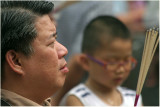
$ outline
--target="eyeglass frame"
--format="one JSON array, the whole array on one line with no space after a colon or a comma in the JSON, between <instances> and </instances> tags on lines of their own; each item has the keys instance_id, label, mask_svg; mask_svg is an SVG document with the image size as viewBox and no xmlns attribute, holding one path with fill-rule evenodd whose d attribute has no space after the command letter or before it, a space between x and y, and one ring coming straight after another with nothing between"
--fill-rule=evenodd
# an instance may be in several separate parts
<instances>
[{"instance_id":1,"label":"eyeglass frame","mask_svg":"<svg viewBox=\"0 0 160 107\"><path fill-rule=\"evenodd\" d=\"M106 62L105 60L105 62L97 59L90 55L86 54L89 59L98 64L102 66L106 69L107 69L107 65L110 64L111 64L111 62ZM134 67L131 67L131 71L132 70L136 67L137 63L137 60L133 57L131 55L131 62L135 64ZM119 65L124 66L125 63L121 63L117 62L118 65L121 66ZM116 62L115 61L115 63L116 63ZM112 63L112 64L113 64L114 63Z\"/></svg>"}]
</instances>

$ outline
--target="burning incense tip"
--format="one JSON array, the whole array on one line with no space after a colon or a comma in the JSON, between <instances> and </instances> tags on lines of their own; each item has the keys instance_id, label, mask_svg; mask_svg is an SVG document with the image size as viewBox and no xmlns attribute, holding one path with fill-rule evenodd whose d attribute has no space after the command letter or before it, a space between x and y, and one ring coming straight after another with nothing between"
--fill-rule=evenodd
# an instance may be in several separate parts
<instances>
[{"instance_id":1,"label":"burning incense tip","mask_svg":"<svg viewBox=\"0 0 160 107\"><path fill-rule=\"evenodd\" d=\"M137 106L138 98L139 100L139 95L136 94L134 106Z\"/></svg>"}]
</instances>

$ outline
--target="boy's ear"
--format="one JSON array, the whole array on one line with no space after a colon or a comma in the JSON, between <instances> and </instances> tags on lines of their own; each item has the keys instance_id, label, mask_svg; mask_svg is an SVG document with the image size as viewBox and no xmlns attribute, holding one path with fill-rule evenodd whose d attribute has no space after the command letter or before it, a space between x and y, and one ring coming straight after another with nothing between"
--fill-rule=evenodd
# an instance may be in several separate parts
<instances>
[{"instance_id":1,"label":"boy's ear","mask_svg":"<svg viewBox=\"0 0 160 107\"><path fill-rule=\"evenodd\" d=\"M79 61L83 68L87 71L89 71L89 67L90 69L89 64L89 59L88 59L86 54L81 54L79 60Z\"/></svg>"},{"instance_id":2,"label":"boy's ear","mask_svg":"<svg viewBox=\"0 0 160 107\"><path fill-rule=\"evenodd\" d=\"M21 62L21 58L19 54L20 53L18 53L13 50L9 50L6 54L6 60L10 67L14 72L19 74L22 75L25 73L22 71Z\"/></svg>"}]
</instances>

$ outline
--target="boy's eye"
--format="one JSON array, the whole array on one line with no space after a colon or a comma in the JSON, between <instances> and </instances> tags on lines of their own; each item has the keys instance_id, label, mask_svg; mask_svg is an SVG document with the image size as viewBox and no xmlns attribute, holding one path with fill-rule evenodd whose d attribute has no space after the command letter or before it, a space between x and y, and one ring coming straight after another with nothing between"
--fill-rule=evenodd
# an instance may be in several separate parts
<instances>
[{"instance_id":1,"label":"boy's eye","mask_svg":"<svg viewBox=\"0 0 160 107\"><path fill-rule=\"evenodd\" d=\"M114 63L118 61L115 59L110 59L105 62Z\"/></svg>"},{"instance_id":2,"label":"boy's eye","mask_svg":"<svg viewBox=\"0 0 160 107\"><path fill-rule=\"evenodd\" d=\"M131 57L128 57L123 60L125 61L130 61Z\"/></svg>"}]
</instances>

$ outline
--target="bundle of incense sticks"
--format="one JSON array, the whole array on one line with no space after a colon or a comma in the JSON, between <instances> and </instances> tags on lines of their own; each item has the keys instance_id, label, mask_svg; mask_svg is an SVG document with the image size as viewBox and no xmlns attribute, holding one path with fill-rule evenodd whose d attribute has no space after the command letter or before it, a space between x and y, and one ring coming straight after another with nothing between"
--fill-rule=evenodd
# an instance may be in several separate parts
<instances>
[{"instance_id":1,"label":"bundle of incense sticks","mask_svg":"<svg viewBox=\"0 0 160 107\"><path fill-rule=\"evenodd\" d=\"M142 58L140 70L139 75L137 87L135 101L134 106L137 106L137 101L138 103L139 96L141 92L145 79L150 65L156 49L159 42L159 28L154 28L147 30L146 35L144 47Z\"/></svg>"}]
</instances>

